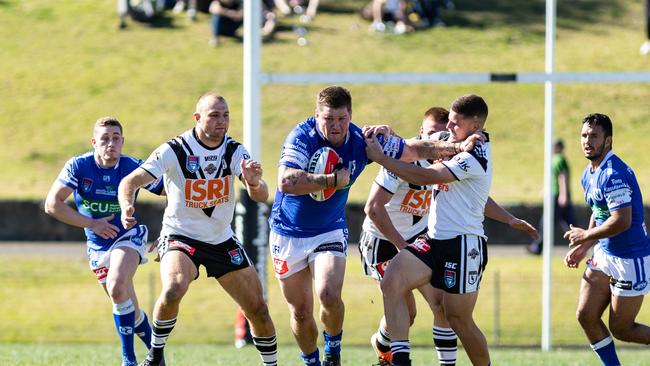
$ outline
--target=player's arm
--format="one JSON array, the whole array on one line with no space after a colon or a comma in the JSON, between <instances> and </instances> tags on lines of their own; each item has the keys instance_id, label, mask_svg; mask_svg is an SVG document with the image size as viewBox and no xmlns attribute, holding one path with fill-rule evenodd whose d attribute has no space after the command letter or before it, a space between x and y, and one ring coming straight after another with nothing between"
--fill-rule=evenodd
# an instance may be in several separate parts
<instances>
[{"instance_id":1,"label":"player's arm","mask_svg":"<svg viewBox=\"0 0 650 366\"><path fill-rule=\"evenodd\" d=\"M262 178L263 171L260 163L253 160L240 160L241 175L241 179L245 186L248 194L253 201L258 202L265 202L268 198L269 194L267 185Z\"/></svg>"},{"instance_id":2,"label":"player's arm","mask_svg":"<svg viewBox=\"0 0 650 366\"><path fill-rule=\"evenodd\" d=\"M385 206L390 200L392 198L393 194L375 182L372 186L368 199L364 208L365 213L373 222L379 230L398 250L405 248L408 244L394 226L386 209Z\"/></svg>"},{"instance_id":3,"label":"player's arm","mask_svg":"<svg viewBox=\"0 0 650 366\"><path fill-rule=\"evenodd\" d=\"M121 210L121 221L124 228L128 229L134 226L137 222L134 217L135 209L135 195L137 190L143 186L152 182L157 178L141 167L139 167L121 180L118 189L118 199Z\"/></svg>"},{"instance_id":4,"label":"player's arm","mask_svg":"<svg viewBox=\"0 0 650 366\"><path fill-rule=\"evenodd\" d=\"M488 197L484 211L485 216L508 225L512 228L525 232L533 239L538 239L539 235L538 231L531 224L524 220L516 217L497 203L490 197Z\"/></svg>"},{"instance_id":5,"label":"player's arm","mask_svg":"<svg viewBox=\"0 0 650 366\"><path fill-rule=\"evenodd\" d=\"M115 238L120 229L108 222L115 216L111 215L106 217L95 219L85 216L81 214L65 203L66 199L73 193L73 189L65 185L58 181L55 181L49 191L45 202L44 209L47 214L66 224L82 228L88 228L104 239Z\"/></svg>"},{"instance_id":6,"label":"player's arm","mask_svg":"<svg viewBox=\"0 0 650 366\"><path fill-rule=\"evenodd\" d=\"M572 268L578 268L580 263L586 256L588 251L598 240L592 240L590 241L585 241L580 244L574 244L570 243L569 250L565 256L564 263L567 267ZM596 214L592 213L589 223L589 230L595 227L595 215ZM567 238L567 234L565 233L565 238Z\"/></svg>"},{"instance_id":7,"label":"player's arm","mask_svg":"<svg viewBox=\"0 0 650 366\"><path fill-rule=\"evenodd\" d=\"M290 167L284 165L280 165L278 175L278 187L280 191L284 193L300 195L320 191L330 187L342 188L349 184L350 172L345 168L337 170L332 173L326 174L315 174L309 173L304 170Z\"/></svg>"},{"instance_id":8,"label":"player's arm","mask_svg":"<svg viewBox=\"0 0 650 366\"><path fill-rule=\"evenodd\" d=\"M462 147L461 143L454 143L445 141L433 140L410 139L406 139L403 153L399 160L410 162L420 160L434 160L445 159L464 151Z\"/></svg>"},{"instance_id":9,"label":"player's arm","mask_svg":"<svg viewBox=\"0 0 650 366\"><path fill-rule=\"evenodd\" d=\"M598 226L590 224L590 229L584 229L570 225L570 230L564 234L564 238L569 240L571 246L578 245L583 243L614 236L623 232L630 228L632 221L632 206L628 205L610 212L610 217L605 220L602 224Z\"/></svg>"}]
</instances>

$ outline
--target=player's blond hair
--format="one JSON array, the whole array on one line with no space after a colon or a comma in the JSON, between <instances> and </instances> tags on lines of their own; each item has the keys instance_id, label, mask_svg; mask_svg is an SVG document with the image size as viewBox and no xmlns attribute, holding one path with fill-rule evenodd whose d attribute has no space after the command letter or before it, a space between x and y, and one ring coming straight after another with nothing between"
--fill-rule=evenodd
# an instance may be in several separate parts
<instances>
[{"instance_id":1,"label":"player's blond hair","mask_svg":"<svg viewBox=\"0 0 650 366\"><path fill-rule=\"evenodd\" d=\"M116 126L120 129L120 134L123 134L123 128L121 124L117 118L112 116L105 116L96 120L96 121L93 128L93 133L97 128L101 127L112 126Z\"/></svg>"}]
</instances>

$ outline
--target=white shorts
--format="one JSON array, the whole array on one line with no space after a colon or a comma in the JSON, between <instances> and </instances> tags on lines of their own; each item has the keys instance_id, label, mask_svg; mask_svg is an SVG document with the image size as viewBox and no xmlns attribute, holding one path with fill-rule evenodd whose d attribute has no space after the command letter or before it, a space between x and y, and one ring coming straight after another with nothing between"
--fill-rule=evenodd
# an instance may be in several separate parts
<instances>
[{"instance_id":1,"label":"white shorts","mask_svg":"<svg viewBox=\"0 0 650 366\"><path fill-rule=\"evenodd\" d=\"M138 253L140 257L140 264L144 264L148 261L145 255L148 233L147 227L143 225L137 225L125 233L120 237L116 239L109 249L105 251L88 248L87 253L90 268L94 273L99 283L105 283L108 272L110 261L110 254L112 250L121 247L129 247L135 249Z\"/></svg>"},{"instance_id":2,"label":"white shorts","mask_svg":"<svg viewBox=\"0 0 650 366\"><path fill-rule=\"evenodd\" d=\"M280 279L288 277L297 272L305 268L320 255L327 255L339 257L345 257L347 248L347 230L338 229L312 237L300 238L284 236L273 231L270 234L269 243L273 261L275 276Z\"/></svg>"},{"instance_id":3,"label":"white shorts","mask_svg":"<svg viewBox=\"0 0 650 366\"><path fill-rule=\"evenodd\" d=\"M622 258L610 255L601 249L600 245L596 245L592 256L587 262L587 266L592 270L601 272L610 277L610 289L613 295L628 297L646 295L650 290L650 286L648 286L648 275L650 272L650 256L634 258Z\"/></svg>"}]
</instances>

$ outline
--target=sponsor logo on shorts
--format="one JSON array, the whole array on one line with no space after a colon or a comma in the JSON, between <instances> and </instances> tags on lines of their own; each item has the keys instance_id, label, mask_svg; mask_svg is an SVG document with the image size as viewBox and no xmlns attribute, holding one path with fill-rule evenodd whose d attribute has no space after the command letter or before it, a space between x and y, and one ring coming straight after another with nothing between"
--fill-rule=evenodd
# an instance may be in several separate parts
<instances>
[{"instance_id":1,"label":"sponsor logo on shorts","mask_svg":"<svg viewBox=\"0 0 650 366\"><path fill-rule=\"evenodd\" d=\"M377 271L383 279L383 277L384 275L387 267L390 262L390 260L386 261L377 263L376 268Z\"/></svg>"},{"instance_id":2,"label":"sponsor logo on shorts","mask_svg":"<svg viewBox=\"0 0 650 366\"><path fill-rule=\"evenodd\" d=\"M472 248L468 254L466 255L469 257L473 260L480 254L476 248Z\"/></svg>"},{"instance_id":3,"label":"sponsor logo on shorts","mask_svg":"<svg viewBox=\"0 0 650 366\"><path fill-rule=\"evenodd\" d=\"M230 255L231 264L232 263L236 265L240 265L243 261L244 259L240 249L238 247L237 249L231 250L227 253Z\"/></svg>"},{"instance_id":4,"label":"sponsor logo on shorts","mask_svg":"<svg viewBox=\"0 0 650 366\"><path fill-rule=\"evenodd\" d=\"M610 285L616 288L624 290L632 290L633 286L631 281L627 281L619 280L612 278L610 278Z\"/></svg>"},{"instance_id":5,"label":"sponsor logo on shorts","mask_svg":"<svg viewBox=\"0 0 650 366\"><path fill-rule=\"evenodd\" d=\"M273 258L274 270L278 275L282 275L288 272L288 267L287 262L277 258Z\"/></svg>"},{"instance_id":6,"label":"sponsor logo on shorts","mask_svg":"<svg viewBox=\"0 0 650 366\"><path fill-rule=\"evenodd\" d=\"M324 252L328 251L333 252L344 252L343 243L339 242L334 242L336 243L327 243L319 245L315 250L314 248L314 252Z\"/></svg>"},{"instance_id":7,"label":"sponsor logo on shorts","mask_svg":"<svg viewBox=\"0 0 650 366\"><path fill-rule=\"evenodd\" d=\"M192 155L188 155L187 158L186 163L186 167L189 172L194 173L198 170L200 166L199 161L199 156Z\"/></svg>"},{"instance_id":8,"label":"sponsor logo on shorts","mask_svg":"<svg viewBox=\"0 0 650 366\"><path fill-rule=\"evenodd\" d=\"M633 285L633 289L636 291L641 291L647 287L647 281L644 280L644 281L637 282L637 283Z\"/></svg>"},{"instance_id":9,"label":"sponsor logo on shorts","mask_svg":"<svg viewBox=\"0 0 650 366\"><path fill-rule=\"evenodd\" d=\"M84 177L82 181L82 190L85 192L89 192L92 186L93 182L93 180L89 178Z\"/></svg>"},{"instance_id":10,"label":"sponsor logo on shorts","mask_svg":"<svg viewBox=\"0 0 650 366\"><path fill-rule=\"evenodd\" d=\"M477 282L478 278L478 271L469 271L468 274L468 282L470 285L474 285Z\"/></svg>"},{"instance_id":11,"label":"sponsor logo on shorts","mask_svg":"<svg viewBox=\"0 0 650 366\"><path fill-rule=\"evenodd\" d=\"M425 239L418 238L416 241L409 245L419 252L424 253L428 252L431 248L429 244L427 243Z\"/></svg>"},{"instance_id":12,"label":"sponsor logo on shorts","mask_svg":"<svg viewBox=\"0 0 650 366\"><path fill-rule=\"evenodd\" d=\"M275 244L271 246L271 250L273 255L276 255L280 253L280 246Z\"/></svg>"},{"instance_id":13,"label":"sponsor logo on shorts","mask_svg":"<svg viewBox=\"0 0 650 366\"><path fill-rule=\"evenodd\" d=\"M457 268L458 263L454 262L446 262L445 264L445 268L449 269L456 270Z\"/></svg>"},{"instance_id":14,"label":"sponsor logo on shorts","mask_svg":"<svg viewBox=\"0 0 650 366\"><path fill-rule=\"evenodd\" d=\"M444 281L445 285L449 288L452 288L456 283L456 272L454 271L449 270L445 270L444 275Z\"/></svg>"},{"instance_id":15,"label":"sponsor logo on shorts","mask_svg":"<svg viewBox=\"0 0 650 366\"><path fill-rule=\"evenodd\" d=\"M186 252L191 256L193 256L196 250L195 248L185 243L179 241L173 240L169 240L169 249L175 248L180 249L181 249Z\"/></svg>"},{"instance_id":16,"label":"sponsor logo on shorts","mask_svg":"<svg viewBox=\"0 0 650 366\"><path fill-rule=\"evenodd\" d=\"M94 274L95 272L96 277L98 280L102 280L106 278L107 277L108 269L107 267L101 267L99 268L93 269Z\"/></svg>"}]
</instances>

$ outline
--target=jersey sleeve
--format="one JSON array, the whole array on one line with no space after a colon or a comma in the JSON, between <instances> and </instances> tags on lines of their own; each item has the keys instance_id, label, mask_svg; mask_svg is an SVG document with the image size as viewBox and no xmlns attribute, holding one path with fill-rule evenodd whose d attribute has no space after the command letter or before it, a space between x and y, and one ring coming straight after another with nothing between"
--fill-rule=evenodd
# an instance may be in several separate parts
<instances>
[{"instance_id":1,"label":"jersey sleeve","mask_svg":"<svg viewBox=\"0 0 650 366\"><path fill-rule=\"evenodd\" d=\"M64 185L74 190L78 189L78 181L77 174L78 166L75 158L70 158L66 163L58 175L57 180Z\"/></svg>"},{"instance_id":2,"label":"jersey sleeve","mask_svg":"<svg viewBox=\"0 0 650 366\"><path fill-rule=\"evenodd\" d=\"M306 170L311 156L311 153L309 149L310 143L308 135L297 126L287 137L282 147L281 155L279 165L281 165L297 169Z\"/></svg>"},{"instance_id":3,"label":"jersey sleeve","mask_svg":"<svg viewBox=\"0 0 650 366\"><path fill-rule=\"evenodd\" d=\"M610 212L614 211L632 204L632 186L629 181L629 177L624 174L615 174L613 175L609 175L604 183L603 190L603 194L608 208Z\"/></svg>"},{"instance_id":4,"label":"jersey sleeve","mask_svg":"<svg viewBox=\"0 0 650 366\"><path fill-rule=\"evenodd\" d=\"M374 182L381 187L392 194L395 194L402 180L398 177L392 172L388 170L383 167L382 166L376 177Z\"/></svg>"},{"instance_id":5,"label":"jersey sleeve","mask_svg":"<svg viewBox=\"0 0 650 366\"><path fill-rule=\"evenodd\" d=\"M444 161L442 162L451 172L457 180L462 180L474 177L483 176L487 174L487 160L482 152L481 145L477 145L473 151L469 152L462 152L456 155L448 161Z\"/></svg>"},{"instance_id":6,"label":"jersey sleeve","mask_svg":"<svg viewBox=\"0 0 650 366\"><path fill-rule=\"evenodd\" d=\"M171 164L169 163L174 161L175 157L173 152L169 145L165 143L157 148L147 159L140 167L146 171L155 178L158 179L162 177L164 173L168 170Z\"/></svg>"},{"instance_id":7,"label":"jersey sleeve","mask_svg":"<svg viewBox=\"0 0 650 366\"><path fill-rule=\"evenodd\" d=\"M246 148L242 145L238 145L237 149L233 155L230 168L234 175L240 178L242 173L241 166L241 161L251 159L250 155Z\"/></svg>"},{"instance_id":8,"label":"jersey sleeve","mask_svg":"<svg viewBox=\"0 0 650 366\"><path fill-rule=\"evenodd\" d=\"M378 141L382 147L383 152L385 155L395 159L400 159L401 156L404 150L405 143L404 139L398 136L392 135L388 136L378 135Z\"/></svg>"}]
</instances>

